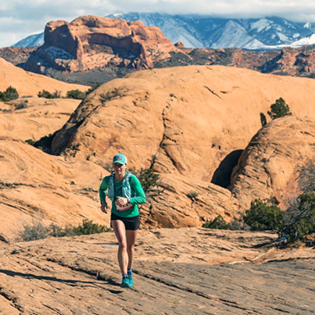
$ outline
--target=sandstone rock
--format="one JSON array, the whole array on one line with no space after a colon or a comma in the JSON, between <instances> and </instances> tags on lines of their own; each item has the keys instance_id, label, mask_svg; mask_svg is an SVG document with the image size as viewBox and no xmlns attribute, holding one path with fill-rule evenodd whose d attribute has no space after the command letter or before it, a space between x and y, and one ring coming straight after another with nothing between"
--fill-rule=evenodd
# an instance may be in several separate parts
<instances>
[{"instance_id":1,"label":"sandstone rock","mask_svg":"<svg viewBox=\"0 0 315 315\"><path fill-rule=\"evenodd\" d=\"M297 196L299 192L298 184L299 172L302 166L311 160L314 164L315 147L314 149L315 127L315 120L307 117L295 116L285 116L287 117L277 118L261 129L252 139L247 147L243 152L241 156L238 164L233 171L230 190L231 188L232 193L240 202L244 208L249 208L251 201L257 198L264 199L274 197L283 209L287 208L292 198Z\"/></svg>"},{"instance_id":2,"label":"sandstone rock","mask_svg":"<svg viewBox=\"0 0 315 315\"><path fill-rule=\"evenodd\" d=\"M45 225L55 223L60 226L71 225L78 225L85 218L109 226L108 216L103 215L99 208L98 189L101 178L108 174L104 169L88 161L74 161L70 159L65 160L59 157L49 155L20 140L0 136L0 153L1 165L0 188L1 232L8 240L14 240L25 224L30 225L34 222L40 222Z\"/></svg>"},{"instance_id":3,"label":"sandstone rock","mask_svg":"<svg viewBox=\"0 0 315 315\"><path fill-rule=\"evenodd\" d=\"M161 174L167 173L178 174L210 182L221 174L227 178L227 187L229 183L230 173L223 174L227 164L231 171L236 164L241 151L245 149L252 137L262 126L261 116L267 121L267 113L272 103L281 96L290 106L292 112L315 117L313 94L314 80L264 75L249 70L215 66L191 66L136 72L123 79L114 80L101 86L82 102L62 129L56 135L52 144L52 149L55 154L63 154L82 159L89 157L96 163L103 165L111 162L111 158L118 150L128 155L130 168L151 167Z\"/></svg>"},{"instance_id":4,"label":"sandstone rock","mask_svg":"<svg viewBox=\"0 0 315 315\"><path fill-rule=\"evenodd\" d=\"M228 221L235 218L238 218L240 213L244 212L237 199L234 198L228 190L208 182L199 180L195 178L171 174L160 174L161 178L159 187L147 193L147 202L141 206L141 220L143 228L161 227L166 228L193 227L197 227L206 222L212 220L219 215L223 217Z\"/></svg>"},{"instance_id":5,"label":"sandstone rock","mask_svg":"<svg viewBox=\"0 0 315 315\"><path fill-rule=\"evenodd\" d=\"M313 94L314 80L264 75L249 70L223 67L192 66L188 67L142 71L121 79L112 81L99 87L80 104L60 131L56 133L52 145L53 152L62 156L50 156L17 139L26 139L13 134L21 129L17 126L11 130L11 140L5 134L9 128L4 123L2 153L6 171L1 175L1 182L7 184L1 192L3 213L13 211L12 220L17 221L29 220L39 212L45 221L61 224L68 222L77 222L84 217L93 219L104 224L108 224L109 216L103 216L99 211L98 188L101 180L110 170L112 156L120 151L127 155L130 169L151 168L162 177L159 186L148 192L148 202L141 207L141 219L143 228L164 227L201 226L203 222L213 219L220 214L228 221L245 210L250 199L256 197L255 193L249 190L244 196L232 194L226 189L230 182L230 175L241 153L262 124L261 115L265 116L272 103L281 96L290 106L292 112L314 117ZM21 119L12 120L11 124L19 123L33 131L29 113L38 117L38 125L43 124L42 105L35 104L22 111L15 111L13 115ZM2 112L0 118L8 120L8 115ZM274 191L266 190L270 197L274 196ZM5 225L11 223L9 215ZM61 101L54 106L63 106ZM22 199L27 195L27 203ZM39 203L37 196L42 196ZM68 163L74 163L72 168Z\"/></svg>"},{"instance_id":6,"label":"sandstone rock","mask_svg":"<svg viewBox=\"0 0 315 315\"><path fill-rule=\"evenodd\" d=\"M27 72L20 68L16 67L10 63L1 58L0 59L0 91L5 91L10 85L17 89L19 96L37 96L39 91L40 92L43 90L47 90L52 93L56 91L60 91L62 96L66 96L68 90L73 90L78 89L82 91L86 91L89 87L77 84L70 84L40 75L29 72Z\"/></svg>"},{"instance_id":7,"label":"sandstone rock","mask_svg":"<svg viewBox=\"0 0 315 315\"><path fill-rule=\"evenodd\" d=\"M51 67L58 70L71 72L76 71L83 71L97 67L103 67L109 65L119 66L128 64L128 66L139 69L153 68L153 62L167 58L170 52L176 49L173 45L162 33L157 27L146 27L140 21L130 22L120 19L113 19L91 15L77 18L70 23L63 21L54 21L47 24L45 30L45 43L31 55L25 66L26 69L35 72L45 72L46 68Z\"/></svg>"},{"instance_id":8,"label":"sandstone rock","mask_svg":"<svg viewBox=\"0 0 315 315\"><path fill-rule=\"evenodd\" d=\"M27 140L30 139L36 141L43 137L53 133L57 130L61 128L73 112L80 102L79 100L69 99L50 99L30 97L24 97L5 103L0 102L0 108L3 112L0 116L0 134L17 139Z\"/></svg>"},{"instance_id":9,"label":"sandstone rock","mask_svg":"<svg viewBox=\"0 0 315 315\"><path fill-rule=\"evenodd\" d=\"M113 232L87 236L56 238L0 246L0 281L1 285L0 302L0 313L5 314L107 314L126 314L126 302L128 306L128 312L134 314L242 314L247 313L282 314L305 314L312 313L314 306L313 290L314 284L314 250L310 248L293 248L289 250L279 250L269 245L277 236L270 233L221 231L196 228L184 228L180 229L155 229L148 231L140 231L135 248L134 277L134 287L130 289L119 288L121 277L117 261L117 242Z\"/></svg>"}]
</instances>

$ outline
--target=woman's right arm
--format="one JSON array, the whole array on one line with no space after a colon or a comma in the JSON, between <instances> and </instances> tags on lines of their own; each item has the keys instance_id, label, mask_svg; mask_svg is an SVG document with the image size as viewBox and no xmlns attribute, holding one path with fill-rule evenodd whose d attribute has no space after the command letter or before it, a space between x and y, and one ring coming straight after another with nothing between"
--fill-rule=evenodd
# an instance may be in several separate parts
<instances>
[{"instance_id":1,"label":"woman's right arm","mask_svg":"<svg viewBox=\"0 0 315 315\"><path fill-rule=\"evenodd\" d=\"M108 177L105 177L102 181L102 182L99 188L99 193L101 205L101 210L105 213L107 213L106 208L107 210L108 206L106 200L106 191L108 187Z\"/></svg>"}]
</instances>

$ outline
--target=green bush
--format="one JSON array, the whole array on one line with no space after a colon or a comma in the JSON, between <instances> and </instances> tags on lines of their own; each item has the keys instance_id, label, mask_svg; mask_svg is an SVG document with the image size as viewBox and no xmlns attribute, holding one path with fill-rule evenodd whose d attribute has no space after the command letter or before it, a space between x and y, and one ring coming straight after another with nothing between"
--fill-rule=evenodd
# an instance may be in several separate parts
<instances>
[{"instance_id":1,"label":"green bush","mask_svg":"<svg viewBox=\"0 0 315 315\"><path fill-rule=\"evenodd\" d=\"M10 86L9 86L5 92L6 96L9 100L13 100L18 98L19 96L18 92L17 91L14 87Z\"/></svg>"},{"instance_id":2,"label":"green bush","mask_svg":"<svg viewBox=\"0 0 315 315\"><path fill-rule=\"evenodd\" d=\"M257 200L251 202L250 209L246 211L243 218L245 223L250 226L251 230L255 231L272 230L278 231L282 228L283 224L283 213L280 208L275 205L268 205L260 199L255 199Z\"/></svg>"},{"instance_id":3,"label":"green bush","mask_svg":"<svg viewBox=\"0 0 315 315\"><path fill-rule=\"evenodd\" d=\"M77 99L82 100L86 97L86 93L81 91L77 89L75 90L71 90L67 92L67 98Z\"/></svg>"},{"instance_id":4,"label":"green bush","mask_svg":"<svg viewBox=\"0 0 315 315\"><path fill-rule=\"evenodd\" d=\"M100 94L100 100L102 104L106 103L106 102L111 100L112 99L117 97L121 97L126 96L123 93L121 88L115 88L111 91L108 91L105 95L104 93Z\"/></svg>"},{"instance_id":5,"label":"green bush","mask_svg":"<svg viewBox=\"0 0 315 315\"><path fill-rule=\"evenodd\" d=\"M268 115L270 116L272 120L277 118L282 117L289 115L293 115L292 114L290 111L289 105L280 97L281 98L277 99L275 103L271 105L271 109L272 110L268 111Z\"/></svg>"},{"instance_id":6,"label":"green bush","mask_svg":"<svg viewBox=\"0 0 315 315\"><path fill-rule=\"evenodd\" d=\"M142 168L138 171L136 171L134 172L141 184L145 193L150 189L153 187L158 186L158 183L160 178L159 174L153 173L155 172L151 169L144 169Z\"/></svg>"},{"instance_id":7,"label":"green bush","mask_svg":"<svg viewBox=\"0 0 315 315\"><path fill-rule=\"evenodd\" d=\"M50 99L53 99L54 97L55 96L48 91L44 90L41 91L43 92L38 92L38 97Z\"/></svg>"},{"instance_id":8,"label":"green bush","mask_svg":"<svg viewBox=\"0 0 315 315\"><path fill-rule=\"evenodd\" d=\"M36 142L35 141L31 139L27 139L26 141L25 139L25 142L33 146L34 146Z\"/></svg>"},{"instance_id":9,"label":"green bush","mask_svg":"<svg viewBox=\"0 0 315 315\"><path fill-rule=\"evenodd\" d=\"M78 227L73 227L73 232L77 235L84 235L95 234L109 231L112 229L105 227L107 226L100 225L96 223L93 223L92 220L84 219L81 226L80 224Z\"/></svg>"},{"instance_id":10,"label":"green bush","mask_svg":"<svg viewBox=\"0 0 315 315\"><path fill-rule=\"evenodd\" d=\"M221 215L218 215L214 220L207 222L202 225L202 227L213 229L226 229L227 225L226 221L224 219Z\"/></svg>"},{"instance_id":11,"label":"green bush","mask_svg":"<svg viewBox=\"0 0 315 315\"><path fill-rule=\"evenodd\" d=\"M95 90L101 85L98 84L94 86L93 86L86 91L86 95L90 94L91 93Z\"/></svg>"},{"instance_id":12,"label":"green bush","mask_svg":"<svg viewBox=\"0 0 315 315\"><path fill-rule=\"evenodd\" d=\"M5 90L7 91L3 92L0 91L0 101L6 102L12 100L16 99L20 96L19 95L17 91L14 87L10 86Z\"/></svg>"},{"instance_id":13,"label":"green bush","mask_svg":"<svg viewBox=\"0 0 315 315\"><path fill-rule=\"evenodd\" d=\"M210 221L203 224L202 227L212 229L217 229L236 230L248 230L248 227L243 221L236 218L233 218L228 224L225 220L221 215L218 215L215 219Z\"/></svg>"},{"instance_id":14,"label":"green bush","mask_svg":"<svg viewBox=\"0 0 315 315\"><path fill-rule=\"evenodd\" d=\"M0 90L0 101L6 102L10 100L8 99L5 92L1 92Z\"/></svg>"},{"instance_id":15,"label":"green bush","mask_svg":"<svg viewBox=\"0 0 315 315\"><path fill-rule=\"evenodd\" d=\"M20 102L20 103L16 105L15 110L18 110L28 108L28 102L26 101L22 102Z\"/></svg>"},{"instance_id":16,"label":"green bush","mask_svg":"<svg viewBox=\"0 0 315 315\"><path fill-rule=\"evenodd\" d=\"M315 192L315 166L313 162L311 161L309 161L301 168L299 176L299 186L301 190L303 193L314 192Z\"/></svg>"},{"instance_id":17,"label":"green bush","mask_svg":"<svg viewBox=\"0 0 315 315\"><path fill-rule=\"evenodd\" d=\"M71 236L75 235L75 233L72 226L67 226L64 228L61 227L53 223L49 226L49 236L56 237L60 237Z\"/></svg>"},{"instance_id":18,"label":"green bush","mask_svg":"<svg viewBox=\"0 0 315 315\"><path fill-rule=\"evenodd\" d=\"M307 235L315 232L315 193L314 192L310 193L304 193L300 195L297 199L295 204L291 205L289 209L285 211L284 216L284 223L283 227L279 231L279 236L285 236L290 244L291 243L301 240Z\"/></svg>"}]
</instances>

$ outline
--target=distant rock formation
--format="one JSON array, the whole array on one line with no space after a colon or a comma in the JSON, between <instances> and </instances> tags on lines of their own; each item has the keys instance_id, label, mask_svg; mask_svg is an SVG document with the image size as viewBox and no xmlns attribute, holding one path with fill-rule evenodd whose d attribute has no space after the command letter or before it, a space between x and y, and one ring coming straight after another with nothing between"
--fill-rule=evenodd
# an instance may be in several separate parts
<instances>
[{"instance_id":1,"label":"distant rock formation","mask_svg":"<svg viewBox=\"0 0 315 315\"><path fill-rule=\"evenodd\" d=\"M184 48L185 47L183 43L179 41L175 43L174 46L180 48Z\"/></svg>"},{"instance_id":2,"label":"distant rock formation","mask_svg":"<svg viewBox=\"0 0 315 315\"><path fill-rule=\"evenodd\" d=\"M139 69L152 68L155 61L169 57L170 52L176 50L174 46L162 33L157 27L145 27L143 23L138 21L134 22L130 22L120 19L114 19L90 15L77 18L70 23L63 21L55 21L47 24L45 30L45 41L44 45L38 48L30 57L25 66L26 69L34 72L45 73L46 68L53 68L62 71L72 72L75 71L83 71L97 67L100 68L106 66L119 66Z\"/></svg>"},{"instance_id":3,"label":"distant rock formation","mask_svg":"<svg viewBox=\"0 0 315 315\"><path fill-rule=\"evenodd\" d=\"M185 48L182 42L178 42L174 45L165 37L158 27L146 27L140 21L128 22L122 19L100 17L96 16L82 16L69 23L65 21L55 21L47 24L45 30L45 44L38 48L0 48L0 57L29 71L44 74L67 82L80 83L90 85L101 84L117 77L122 77L132 71L151 68L160 68L190 65L220 65L251 69L264 73L315 78L315 45L305 46L297 49L287 48L280 50L260 52L246 51L238 48L216 49L199 49Z\"/></svg>"},{"instance_id":4,"label":"distant rock formation","mask_svg":"<svg viewBox=\"0 0 315 315\"><path fill-rule=\"evenodd\" d=\"M5 48L0 48L0 57L14 65L24 67L24 65L28 59L31 53L35 51L38 48L34 47L30 48L20 47L7 47Z\"/></svg>"}]
</instances>

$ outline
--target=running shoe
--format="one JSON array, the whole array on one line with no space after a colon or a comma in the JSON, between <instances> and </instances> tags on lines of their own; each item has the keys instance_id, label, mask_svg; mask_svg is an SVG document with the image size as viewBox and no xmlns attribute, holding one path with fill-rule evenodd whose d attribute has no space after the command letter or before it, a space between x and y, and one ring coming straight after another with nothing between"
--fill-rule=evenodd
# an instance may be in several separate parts
<instances>
[{"instance_id":1,"label":"running shoe","mask_svg":"<svg viewBox=\"0 0 315 315\"><path fill-rule=\"evenodd\" d=\"M125 288L129 288L130 287L129 283L129 279L127 277L123 277L122 282L120 286L120 287Z\"/></svg>"},{"instance_id":2,"label":"running shoe","mask_svg":"<svg viewBox=\"0 0 315 315\"><path fill-rule=\"evenodd\" d=\"M128 271L129 287L131 287L133 286L133 280L132 271L130 271L132 270Z\"/></svg>"}]
</instances>

